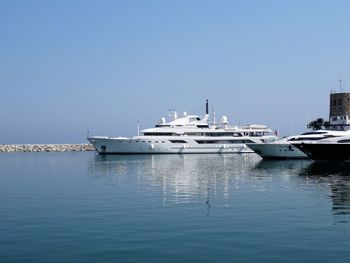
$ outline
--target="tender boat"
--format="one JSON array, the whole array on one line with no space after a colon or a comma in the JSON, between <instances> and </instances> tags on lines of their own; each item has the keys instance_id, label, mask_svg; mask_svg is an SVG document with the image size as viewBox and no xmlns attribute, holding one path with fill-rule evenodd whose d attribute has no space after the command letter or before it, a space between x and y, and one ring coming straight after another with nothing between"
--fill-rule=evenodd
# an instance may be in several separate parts
<instances>
[{"instance_id":1,"label":"tender boat","mask_svg":"<svg viewBox=\"0 0 350 263\"><path fill-rule=\"evenodd\" d=\"M273 142L263 144L259 143L248 143L247 146L260 156L265 159L298 159L309 158L305 153L293 145L298 144L305 142L317 141L322 140L326 138L341 137L339 136L350 135L349 131L322 130L321 130L316 131L308 132L295 136L291 136L277 140Z\"/></svg>"},{"instance_id":2,"label":"tender boat","mask_svg":"<svg viewBox=\"0 0 350 263\"><path fill-rule=\"evenodd\" d=\"M317 142L305 142L298 144L292 144L297 148L305 153L309 158L316 160L323 160L344 161L350 159L350 136L344 136L342 137L325 139Z\"/></svg>"},{"instance_id":3,"label":"tender boat","mask_svg":"<svg viewBox=\"0 0 350 263\"><path fill-rule=\"evenodd\" d=\"M220 123L215 123L209 124L208 101L206 107L206 114L201 118L196 115L187 115L185 112L180 118L175 111L171 113L172 120L167 122L164 117L152 128L146 129L141 131L142 135L135 136L130 138L120 137L94 136L87 138L92 144L99 154L149 154L172 153L176 154L199 153L254 153L246 144L251 143L260 144L275 141L277 138L267 126L263 125L229 126L227 117L223 116Z\"/></svg>"}]
</instances>

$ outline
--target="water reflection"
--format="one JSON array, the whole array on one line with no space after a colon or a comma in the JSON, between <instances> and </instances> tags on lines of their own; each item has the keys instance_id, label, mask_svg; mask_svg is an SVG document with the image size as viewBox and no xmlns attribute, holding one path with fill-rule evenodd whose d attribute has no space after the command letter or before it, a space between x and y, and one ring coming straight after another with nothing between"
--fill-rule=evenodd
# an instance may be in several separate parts
<instances>
[{"instance_id":1,"label":"water reflection","mask_svg":"<svg viewBox=\"0 0 350 263\"><path fill-rule=\"evenodd\" d=\"M254 170L256 170L262 176L268 176L272 174L277 175L294 175L298 174L299 171L311 163L312 161L307 159L299 160L266 160L262 159L255 165Z\"/></svg>"},{"instance_id":2,"label":"water reflection","mask_svg":"<svg viewBox=\"0 0 350 263\"><path fill-rule=\"evenodd\" d=\"M267 177L278 176L281 181L283 179L289 182L299 189L303 189L306 191L313 192L317 198L322 198L322 196L327 196L332 201L332 212L336 223L345 222L350 222L350 163L345 162L341 163L337 162L316 162L309 160L262 160L256 163L253 169L258 176Z\"/></svg>"},{"instance_id":3,"label":"water reflection","mask_svg":"<svg viewBox=\"0 0 350 263\"><path fill-rule=\"evenodd\" d=\"M310 160L261 160L256 154L242 154L240 155L109 155L105 156L97 155L89 161L88 168L89 179L95 184L104 185L116 185L120 187L132 185L137 187L137 191L160 195L163 206L167 206L180 203L201 202L205 205L207 217L211 214L214 200L218 204L228 207L232 206L237 195L242 194L241 189L247 191L276 193L276 187L284 187L294 193L299 191L309 194L318 199L331 199L332 211L336 222L350 222L350 163L344 163L314 162Z\"/></svg>"},{"instance_id":4,"label":"water reflection","mask_svg":"<svg viewBox=\"0 0 350 263\"><path fill-rule=\"evenodd\" d=\"M89 177L101 184L113 184L128 177L137 176L138 186L140 190L145 189L152 191L157 191L161 192L163 205L168 205L172 203L184 203L191 202L199 197L206 202L208 216L210 214L211 204L211 199L220 197L227 201L225 205L229 205L228 199L230 195L232 187L239 187L239 181L247 177L243 176L252 169L259 158L255 155L251 154L227 155L194 154L192 155L112 155L103 156L97 155L94 159L89 162Z\"/></svg>"},{"instance_id":5,"label":"water reflection","mask_svg":"<svg viewBox=\"0 0 350 263\"><path fill-rule=\"evenodd\" d=\"M326 185L330 190L329 196L332 201L332 211L335 218L336 222L350 222L350 163L346 162L341 163L337 162L312 162L309 166L305 167L300 173L300 176L304 177L308 181L317 184Z\"/></svg>"}]
</instances>

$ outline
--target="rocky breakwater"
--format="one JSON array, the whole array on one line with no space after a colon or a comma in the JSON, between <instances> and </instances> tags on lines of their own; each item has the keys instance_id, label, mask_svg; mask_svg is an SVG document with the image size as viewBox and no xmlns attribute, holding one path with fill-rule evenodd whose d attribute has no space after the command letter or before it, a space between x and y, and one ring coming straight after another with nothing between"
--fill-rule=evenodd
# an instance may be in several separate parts
<instances>
[{"instance_id":1,"label":"rocky breakwater","mask_svg":"<svg viewBox=\"0 0 350 263\"><path fill-rule=\"evenodd\" d=\"M90 151L94 151L93 145L89 144L6 144L2 145L0 145L0 152L73 152Z\"/></svg>"}]
</instances>

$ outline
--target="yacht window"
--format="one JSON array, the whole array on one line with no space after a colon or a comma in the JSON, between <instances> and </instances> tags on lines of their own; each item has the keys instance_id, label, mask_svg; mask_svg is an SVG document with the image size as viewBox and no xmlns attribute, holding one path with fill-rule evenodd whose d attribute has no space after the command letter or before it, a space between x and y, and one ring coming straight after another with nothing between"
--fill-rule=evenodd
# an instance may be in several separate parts
<instances>
[{"instance_id":1,"label":"yacht window","mask_svg":"<svg viewBox=\"0 0 350 263\"><path fill-rule=\"evenodd\" d=\"M251 140L197 140L195 141L199 144L236 144L249 143L253 143L253 141Z\"/></svg>"},{"instance_id":2,"label":"yacht window","mask_svg":"<svg viewBox=\"0 0 350 263\"><path fill-rule=\"evenodd\" d=\"M188 143L186 141L182 140L170 140L171 143Z\"/></svg>"},{"instance_id":3,"label":"yacht window","mask_svg":"<svg viewBox=\"0 0 350 263\"><path fill-rule=\"evenodd\" d=\"M215 141L205 140L199 140L201 141L197 140L195 141L199 144L204 144L215 143Z\"/></svg>"},{"instance_id":4,"label":"yacht window","mask_svg":"<svg viewBox=\"0 0 350 263\"><path fill-rule=\"evenodd\" d=\"M162 141L162 143L165 143L165 141Z\"/></svg>"},{"instance_id":5,"label":"yacht window","mask_svg":"<svg viewBox=\"0 0 350 263\"><path fill-rule=\"evenodd\" d=\"M209 126L205 124L198 124L197 127L200 128L208 128Z\"/></svg>"},{"instance_id":6,"label":"yacht window","mask_svg":"<svg viewBox=\"0 0 350 263\"><path fill-rule=\"evenodd\" d=\"M300 135L314 135L327 134L327 132L306 132L302 134Z\"/></svg>"},{"instance_id":7,"label":"yacht window","mask_svg":"<svg viewBox=\"0 0 350 263\"><path fill-rule=\"evenodd\" d=\"M330 135L328 136L317 137L299 138L294 138L287 140L290 141L305 141L310 140L312 141L319 140L327 138L333 137L335 136Z\"/></svg>"},{"instance_id":8,"label":"yacht window","mask_svg":"<svg viewBox=\"0 0 350 263\"><path fill-rule=\"evenodd\" d=\"M339 140L338 143L350 143L350 139L342 139L344 140Z\"/></svg>"},{"instance_id":9,"label":"yacht window","mask_svg":"<svg viewBox=\"0 0 350 263\"><path fill-rule=\"evenodd\" d=\"M227 132L220 132L222 133L216 132L212 132L210 133L206 133L203 135L208 136L215 137L230 136L242 136L238 134L237 133Z\"/></svg>"},{"instance_id":10,"label":"yacht window","mask_svg":"<svg viewBox=\"0 0 350 263\"><path fill-rule=\"evenodd\" d=\"M153 133L148 132L143 134L146 136L171 136L174 134L172 133L164 133L166 132L162 133L157 132L159 133L155 132L154 133L152 132Z\"/></svg>"},{"instance_id":11,"label":"yacht window","mask_svg":"<svg viewBox=\"0 0 350 263\"><path fill-rule=\"evenodd\" d=\"M304 138L292 138L287 141L298 141L307 140ZM307 138L311 140L311 136L310 138Z\"/></svg>"}]
</instances>

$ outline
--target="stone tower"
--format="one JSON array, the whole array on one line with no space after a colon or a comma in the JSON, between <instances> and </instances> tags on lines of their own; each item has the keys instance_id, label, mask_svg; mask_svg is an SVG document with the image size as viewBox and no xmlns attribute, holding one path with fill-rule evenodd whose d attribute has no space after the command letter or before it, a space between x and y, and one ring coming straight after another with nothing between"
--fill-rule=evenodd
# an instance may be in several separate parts
<instances>
[{"instance_id":1,"label":"stone tower","mask_svg":"<svg viewBox=\"0 0 350 263\"><path fill-rule=\"evenodd\" d=\"M330 96L330 108L329 121L331 125L332 126L337 129L342 130L346 130L350 129L350 93L331 93Z\"/></svg>"}]
</instances>

